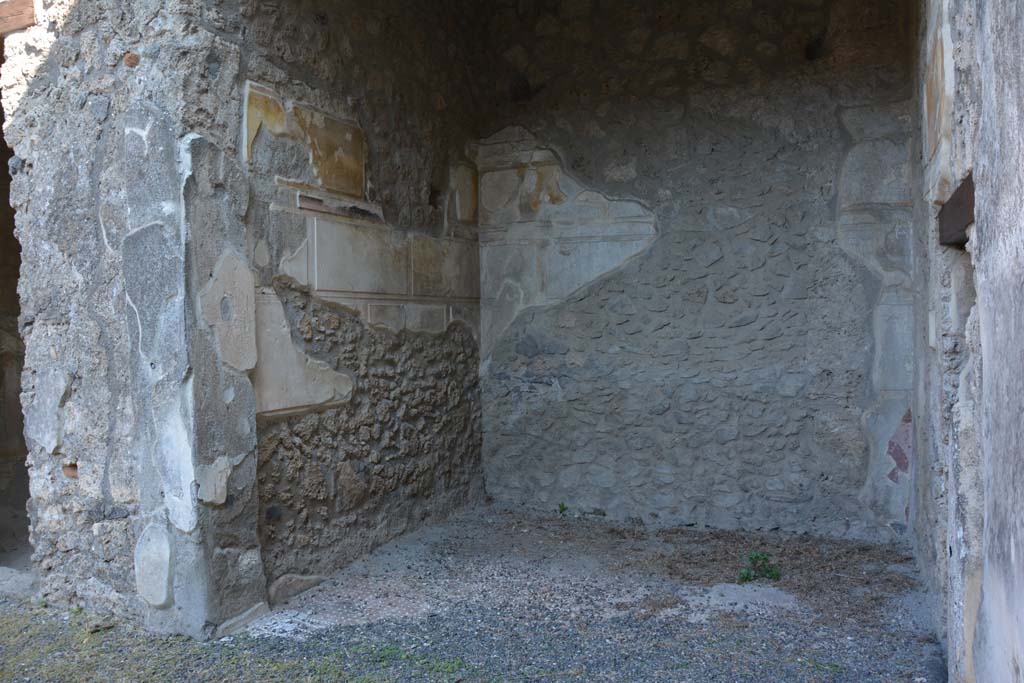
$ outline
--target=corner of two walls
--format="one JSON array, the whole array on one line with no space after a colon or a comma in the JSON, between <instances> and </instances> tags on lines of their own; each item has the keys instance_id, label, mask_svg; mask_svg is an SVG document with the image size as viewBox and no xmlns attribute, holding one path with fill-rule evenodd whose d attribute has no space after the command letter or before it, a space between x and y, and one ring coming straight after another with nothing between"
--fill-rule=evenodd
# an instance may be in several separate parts
<instances>
[{"instance_id":1,"label":"corner of two walls","mask_svg":"<svg viewBox=\"0 0 1024 683\"><path fill-rule=\"evenodd\" d=\"M453 165L442 236L397 230L385 221L382 209L364 196L361 163L350 168L356 176L331 189L321 182L332 174L322 166L309 176L284 174L297 149L325 149L331 140L355 141L361 160L362 132L356 127L250 86L246 103L247 161L262 185L256 193L273 196L249 232L261 284L256 291L255 337L258 359L253 375L259 424L259 536L272 600L280 600L430 517L441 517L480 495L478 379L479 271L476 235L476 178L468 163ZM300 123L303 119L319 122L314 129Z\"/></svg>"},{"instance_id":2,"label":"corner of two walls","mask_svg":"<svg viewBox=\"0 0 1024 683\"><path fill-rule=\"evenodd\" d=\"M458 58L438 42L437 15L417 16L406 3L383 3L349 12L328 11L315 2L298 2L302 7L265 6L247 10L216 2L204 10L202 21L209 43L206 59L232 83L220 101L233 103L233 115L222 107L198 108L190 130L210 130L209 138L194 139L187 203L196 317L195 362L199 502L209 512L210 621L229 630L425 519L442 516L481 495L477 328L479 325L479 263L476 236L476 175L463 150L470 135L450 121L459 119L466 107L462 90L444 69L458 72ZM383 29L406 36L403 59L394 59L394 46L377 39ZM442 66L440 54L457 59Z\"/></svg>"},{"instance_id":3,"label":"corner of two walls","mask_svg":"<svg viewBox=\"0 0 1024 683\"><path fill-rule=\"evenodd\" d=\"M475 242L475 182L460 151L470 136L451 124L465 109L460 87L432 65L449 52L431 29L433 15L416 17L400 2L321 21L311 11L210 2L198 7L100 1L49 5L34 27L7 37L2 75L6 138L14 150L12 196L23 255L20 329L26 349L22 397L31 476L31 534L44 591L50 598L144 616L149 628L205 636L237 627L266 608L268 580L280 579L284 544L316 549L320 572L479 493L478 277ZM248 81L265 84L269 99L286 108L281 130L264 119L250 141L243 116ZM397 67L376 36L398 22L418 62ZM301 488L301 496L258 483L280 464ZM369 45L378 51L345 72L340 66ZM317 250L307 253L305 285L296 251L304 241ZM331 32L339 53L329 60L322 50ZM340 239L354 239L363 250L356 259ZM316 453L297 453L296 434ZM331 538L317 536L326 520Z\"/></svg>"}]
</instances>

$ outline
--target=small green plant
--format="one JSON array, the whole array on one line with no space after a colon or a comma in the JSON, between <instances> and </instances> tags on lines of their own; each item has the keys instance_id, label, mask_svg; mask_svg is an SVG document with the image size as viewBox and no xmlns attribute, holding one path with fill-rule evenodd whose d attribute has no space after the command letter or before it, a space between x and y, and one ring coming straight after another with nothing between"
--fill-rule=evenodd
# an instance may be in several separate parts
<instances>
[{"instance_id":1,"label":"small green plant","mask_svg":"<svg viewBox=\"0 0 1024 683\"><path fill-rule=\"evenodd\" d=\"M747 566L740 571L739 576L739 582L744 583L763 578L775 581L779 580L781 575L779 566L771 561L771 556L765 553L756 551L749 554L747 560Z\"/></svg>"},{"instance_id":2,"label":"small green plant","mask_svg":"<svg viewBox=\"0 0 1024 683\"><path fill-rule=\"evenodd\" d=\"M396 645L389 644L375 648L371 653L372 658L376 660L379 664L384 665L406 658L407 654L400 648Z\"/></svg>"},{"instance_id":3,"label":"small green plant","mask_svg":"<svg viewBox=\"0 0 1024 683\"><path fill-rule=\"evenodd\" d=\"M445 660L447 659L433 659L425 658L418 662L419 666L430 673L447 674L454 674L464 668L464 663L459 659Z\"/></svg>"},{"instance_id":4,"label":"small green plant","mask_svg":"<svg viewBox=\"0 0 1024 683\"><path fill-rule=\"evenodd\" d=\"M560 515L564 516L567 512L568 510L568 506L563 502L558 504L558 511Z\"/></svg>"}]
</instances>

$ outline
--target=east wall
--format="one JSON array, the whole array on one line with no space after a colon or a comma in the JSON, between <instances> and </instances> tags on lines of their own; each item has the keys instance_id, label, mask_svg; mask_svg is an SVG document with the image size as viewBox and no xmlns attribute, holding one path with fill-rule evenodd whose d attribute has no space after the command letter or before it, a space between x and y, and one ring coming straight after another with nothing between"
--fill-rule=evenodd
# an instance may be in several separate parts
<instances>
[{"instance_id":1,"label":"east wall","mask_svg":"<svg viewBox=\"0 0 1024 683\"><path fill-rule=\"evenodd\" d=\"M922 137L915 244L921 295L917 332L916 404L930 416L916 427L919 450L913 510L917 554L935 595L936 620L945 639L951 682L1019 681L1024 663L1020 555L1024 526L1018 492L1021 486L1021 401L1024 367L1019 341L1021 333L1022 227L1021 171L1024 149L1020 135L1024 84L1019 66L1024 18L1016 2L949 0L924 3L918 75ZM969 175L975 184L975 215L964 247L939 246L937 237L939 209Z\"/></svg>"}]
</instances>

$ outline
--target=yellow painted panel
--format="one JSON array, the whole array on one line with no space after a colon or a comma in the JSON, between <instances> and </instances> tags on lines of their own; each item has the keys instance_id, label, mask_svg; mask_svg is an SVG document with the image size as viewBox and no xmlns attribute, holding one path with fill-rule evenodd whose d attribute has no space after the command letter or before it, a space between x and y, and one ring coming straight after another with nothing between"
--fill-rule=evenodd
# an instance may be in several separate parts
<instances>
[{"instance_id":1,"label":"yellow painted panel","mask_svg":"<svg viewBox=\"0 0 1024 683\"><path fill-rule=\"evenodd\" d=\"M291 139L306 146L309 152L310 165L320 189L362 199L364 184L364 138L361 130L355 125L298 103L292 103L288 106L274 94L255 87L250 87L247 96L245 121L247 158L252 160L254 144L261 129L274 136Z\"/></svg>"}]
</instances>

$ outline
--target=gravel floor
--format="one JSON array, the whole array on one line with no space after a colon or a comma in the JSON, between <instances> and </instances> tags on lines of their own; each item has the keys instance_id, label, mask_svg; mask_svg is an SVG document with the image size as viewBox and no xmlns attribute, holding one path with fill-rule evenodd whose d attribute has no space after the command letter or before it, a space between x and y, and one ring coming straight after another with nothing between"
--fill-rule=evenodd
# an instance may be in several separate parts
<instances>
[{"instance_id":1,"label":"gravel floor","mask_svg":"<svg viewBox=\"0 0 1024 683\"><path fill-rule=\"evenodd\" d=\"M102 681L377 682L400 681L503 682L537 681L794 682L881 682L940 683L945 680L939 647L930 632L924 600L909 557L898 548L777 535L688 530L650 532L567 515L550 519L481 507L399 539L295 598L234 636L205 644L178 637L153 637L95 616L0 597L0 681ZM735 584L750 551L769 553L782 572L779 579Z\"/></svg>"}]
</instances>

